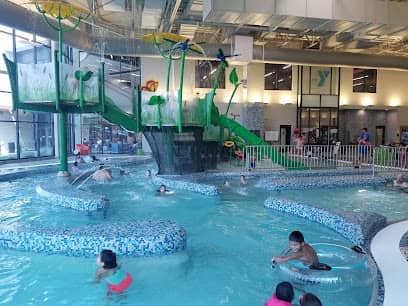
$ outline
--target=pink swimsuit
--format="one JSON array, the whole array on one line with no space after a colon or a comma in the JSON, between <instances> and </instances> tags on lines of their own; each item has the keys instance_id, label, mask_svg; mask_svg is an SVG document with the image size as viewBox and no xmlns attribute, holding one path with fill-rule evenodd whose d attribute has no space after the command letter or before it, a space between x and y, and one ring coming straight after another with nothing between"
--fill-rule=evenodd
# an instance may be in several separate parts
<instances>
[{"instance_id":1,"label":"pink swimsuit","mask_svg":"<svg viewBox=\"0 0 408 306\"><path fill-rule=\"evenodd\" d=\"M279 300L276 296L275 294L263 305L266 306L291 306L293 305L289 302L283 300Z\"/></svg>"}]
</instances>

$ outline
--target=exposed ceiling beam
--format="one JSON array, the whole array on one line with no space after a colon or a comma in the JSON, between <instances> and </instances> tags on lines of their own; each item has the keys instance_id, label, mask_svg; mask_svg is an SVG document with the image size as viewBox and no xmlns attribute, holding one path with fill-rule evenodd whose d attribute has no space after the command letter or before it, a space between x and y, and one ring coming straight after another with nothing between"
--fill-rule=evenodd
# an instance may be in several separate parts
<instances>
[{"instance_id":1,"label":"exposed ceiling beam","mask_svg":"<svg viewBox=\"0 0 408 306\"><path fill-rule=\"evenodd\" d=\"M169 0L166 3L165 7L160 26L159 30L162 32L170 32L177 15L178 10L180 7L182 0ZM175 1L174 5L170 4L170 1L172 2Z\"/></svg>"}]
</instances>

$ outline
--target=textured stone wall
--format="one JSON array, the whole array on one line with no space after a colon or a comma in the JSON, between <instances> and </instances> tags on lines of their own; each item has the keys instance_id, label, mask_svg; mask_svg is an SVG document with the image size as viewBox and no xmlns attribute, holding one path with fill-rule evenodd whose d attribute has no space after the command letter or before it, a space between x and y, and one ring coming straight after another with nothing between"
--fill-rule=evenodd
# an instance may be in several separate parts
<instances>
[{"instance_id":1,"label":"textured stone wall","mask_svg":"<svg viewBox=\"0 0 408 306\"><path fill-rule=\"evenodd\" d=\"M244 107L242 114L242 123L248 130L255 131L260 131L260 137L263 138L264 132L264 104L262 103L247 103Z\"/></svg>"}]
</instances>

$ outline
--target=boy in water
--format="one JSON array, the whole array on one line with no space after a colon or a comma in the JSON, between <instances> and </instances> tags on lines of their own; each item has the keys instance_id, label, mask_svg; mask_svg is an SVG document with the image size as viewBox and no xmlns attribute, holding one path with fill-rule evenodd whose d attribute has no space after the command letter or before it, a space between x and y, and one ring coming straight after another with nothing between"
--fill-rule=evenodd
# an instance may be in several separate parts
<instances>
[{"instance_id":1,"label":"boy in water","mask_svg":"<svg viewBox=\"0 0 408 306\"><path fill-rule=\"evenodd\" d=\"M322 306L322 304L319 298L313 294L311 293L307 293L302 296L299 298L300 306Z\"/></svg>"},{"instance_id":2,"label":"boy in water","mask_svg":"<svg viewBox=\"0 0 408 306\"><path fill-rule=\"evenodd\" d=\"M277 263L286 262L290 260L297 260L301 261L304 265L309 266L310 269L323 270L331 270L331 267L325 264L319 262L317 255L315 251L309 244L305 243L303 234L299 231L293 231L289 237L289 247L291 251L290 255L282 256L274 256L272 259L272 263Z\"/></svg>"}]
</instances>

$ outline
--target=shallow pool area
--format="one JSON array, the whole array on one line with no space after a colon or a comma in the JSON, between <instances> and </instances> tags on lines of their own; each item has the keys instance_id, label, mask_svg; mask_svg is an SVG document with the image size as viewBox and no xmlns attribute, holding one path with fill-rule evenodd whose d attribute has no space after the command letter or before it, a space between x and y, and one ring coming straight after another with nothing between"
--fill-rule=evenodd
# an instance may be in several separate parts
<instances>
[{"instance_id":1,"label":"shallow pool area","mask_svg":"<svg viewBox=\"0 0 408 306\"><path fill-rule=\"evenodd\" d=\"M105 216L102 212L87 213L52 205L35 192L35 184L51 182L55 179L54 174L36 176L34 185L31 177L8 182L0 182L0 190L3 196L0 202L0 223L12 226L17 225L59 227L69 227L106 224L136 220L171 220L183 227L187 233L187 250L172 255L134 258L125 256L118 257L122 268L132 274L134 282L121 301L112 300L108 305L158 305L162 304L184 306L234 305L238 306L263 305L273 292L276 285L283 278L276 270L271 268L270 257L281 253L288 243L287 238L291 230L301 230L309 243L333 243L352 247L351 242L325 226L264 207L264 202L270 195L269 191L255 187L257 178L250 178L248 187L239 186L238 177L231 180L231 188L223 188L221 179L214 181L219 189L219 195L211 197L191 192L176 189L174 194L166 196L156 196L157 185L144 176L145 170L154 166L150 164L129 168L130 173L106 184L89 183L85 190L107 197L111 202ZM7 305L69 305L73 304L94 306L105 304L106 283L96 284L90 283L96 270L95 258L74 257L8 250L1 250L0 269L3 275L0 279L0 303ZM350 288L342 292L330 292L316 285L307 285L300 289L314 292L320 297L324 305L339 306L369 306L373 286ZM302 294L301 290L297 290L296 295Z\"/></svg>"}]
</instances>

